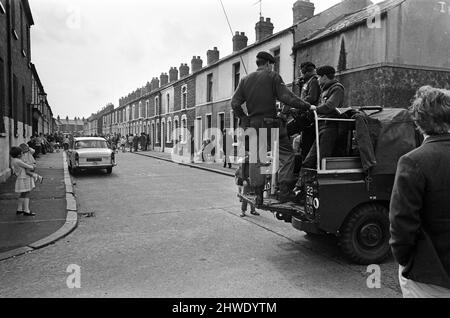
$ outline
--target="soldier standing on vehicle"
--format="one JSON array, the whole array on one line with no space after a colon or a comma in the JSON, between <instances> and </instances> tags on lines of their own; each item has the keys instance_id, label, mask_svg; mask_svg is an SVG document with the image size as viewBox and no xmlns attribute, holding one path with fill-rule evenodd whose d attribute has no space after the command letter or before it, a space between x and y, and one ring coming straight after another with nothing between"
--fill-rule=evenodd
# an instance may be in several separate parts
<instances>
[{"instance_id":1,"label":"soldier standing on vehicle","mask_svg":"<svg viewBox=\"0 0 450 318\"><path fill-rule=\"evenodd\" d=\"M337 108L343 108L345 87L335 78L335 69L331 66L324 66L317 69L317 74L319 77L319 82L322 92L317 111L319 118L335 118L340 117ZM332 156L333 152L338 136L338 122L326 121L321 121L319 124L319 136L320 158L324 158ZM310 150L302 164L302 168L316 169L317 165L317 145L314 141ZM303 182L301 175L294 191L297 193L302 190ZM303 197L304 193L300 196Z\"/></svg>"},{"instance_id":2,"label":"soldier standing on vehicle","mask_svg":"<svg viewBox=\"0 0 450 318\"><path fill-rule=\"evenodd\" d=\"M319 80L319 76L317 75L316 66L311 62L301 63L301 72L302 76L299 80L299 84L303 83L300 87L301 91L301 99L306 101L312 105L318 105L319 103L322 91L320 87ZM302 153L302 160L305 160L314 142L315 138L314 119L314 115L310 112L305 114L304 113L305 120L303 121L302 134L302 141L301 145Z\"/></svg>"},{"instance_id":3,"label":"soldier standing on vehicle","mask_svg":"<svg viewBox=\"0 0 450 318\"><path fill-rule=\"evenodd\" d=\"M295 156L292 149L292 145L289 140L286 127L277 117L277 109L276 102L277 100L293 108L299 109L304 112L315 108L298 97L287 88L279 74L273 71L273 67L275 60L273 56L266 52L258 53L256 63L258 67L257 71L250 74L241 80L237 89L232 99L231 105L234 112L241 122L241 128L255 128L258 132L260 128L279 128L279 159L280 163L279 178L280 190L279 197L280 201L285 202L291 200L291 191L295 182L294 175ZM262 204L263 196L263 189L257 189L257 205ZM241 107L245 102L248 113L246 114ZM272 120L275 124L267 124L267 119Z\"/></svg>"}]
</instances>

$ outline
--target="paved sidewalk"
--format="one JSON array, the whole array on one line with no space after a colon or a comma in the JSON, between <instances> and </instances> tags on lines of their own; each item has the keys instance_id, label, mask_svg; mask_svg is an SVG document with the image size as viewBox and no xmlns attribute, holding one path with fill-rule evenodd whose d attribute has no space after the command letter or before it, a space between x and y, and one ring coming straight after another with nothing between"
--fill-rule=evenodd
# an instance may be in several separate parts
<instances>
[{"instance_id":1,"label":"paved sidewalk","mask_svg":"<svg viewBox=\"0 0 450 318\"><path fill-rule=\"evenodd\" d=\"M36 172L44 177L43 184L36 184L36 188L31 193L30 208L36 215L35 217L17 216L16 213L18 194L14 192L15 182L15 177L11 177L4 183L0 183L0 253L27 246L49 236L54 233L66 223L67 212L66 207L66 191L64 179L63 152L43 155L37 160L37 167Z\"/></svg>"},{"instance_id":2,"label":"paved sidewalk","mask_svg":"<svg viewBox=\"0 0 450 318\"><path fill-rule=\"evenodd\" d=\"M226 168L223 167L223 163L180 163L173 161L170 153L165 153L153 151L140 151L132 153L139 155L146 156L163 160L180 164L186 166L190 167L204 170L234 177L236 171L239 166L236 164L232 164L232 168L228 168L228 164Z\"/></svg>"}]
</instances>

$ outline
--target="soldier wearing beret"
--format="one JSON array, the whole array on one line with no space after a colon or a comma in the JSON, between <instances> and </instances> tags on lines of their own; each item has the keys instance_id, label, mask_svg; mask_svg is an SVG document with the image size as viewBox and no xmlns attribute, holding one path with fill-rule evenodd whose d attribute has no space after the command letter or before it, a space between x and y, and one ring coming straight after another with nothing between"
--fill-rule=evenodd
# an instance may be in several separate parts
<instances>
[{"instance_id":1,"label":"soldier wearing beret","mask_svg":"<svg viewBox=\"0 0 450 318\"><path fill-rule=\"evenodd\" d=\"M245 123L242 128L254 128L258 131L261 128L275 128L267 124L267 119L272 119L274 123L279 121L277 117L278 111L276 104L277 100L286 105L304 112L315 108L309 103L302 100L288 89L279 74L273 71L273 67L275 60L273 56L266 52L258 53L256 62L258 69L241 80L237 89L232 99L231 105L234 112L240 119L241 123ZM294 178L295 156L293 152L292 144L289 140L286 125L280 123L279 128L279 160L280 164L279 177L279 183L280 187L279 200L285 202L292 200L293 196L293 188L296 180ZM263 189L257 189L257 204L262 204L262 199ZM247 114L241 107L246 102Z\"/></svg>"}]
</instances>

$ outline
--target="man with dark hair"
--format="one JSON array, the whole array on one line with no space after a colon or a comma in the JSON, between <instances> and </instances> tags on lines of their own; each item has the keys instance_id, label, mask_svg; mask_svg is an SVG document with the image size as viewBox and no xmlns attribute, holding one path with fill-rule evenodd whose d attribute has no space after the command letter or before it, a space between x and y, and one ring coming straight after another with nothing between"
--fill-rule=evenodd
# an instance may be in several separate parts
<instances>
[{"instance_id":1,"label":"man with dark hair","mask_svg":"<svg viewBox=\"0 0 450 318\"><path fill-rule=\"evenodd\" d=\"M313 105L317 105L320 99L321 91L318 79L319 77L316 71L316 66L311 62L302 63L300 67L301 75L300 79L298 80L298 84L300 87L300 97L305 101Z\"/></svg>"},{"instance_id":2,"label":"man with dark hair","mask_svg":"<svg viewBox=\"0 0 450 318\"><path fill-rule=\"evenodd\" d=\"M257 71L250 74L241 80L231 102L232 109L241 122L241 128L255 128L258 134L260 128L265 128L270 131L273 128L279 128L279 157L280 165L279 176L280 192L279 197L280 201L289 201L292 189L295 182L294 175L295 157L288 136L286 125L281 123L278 117L278 110L276 104L277 100L291 107L305 111L316 108L309 103L302 100L288 89L284 83L280 75L273 71L273 67L275 60L273 56L266 52L258 53L256 63L258 67ZM257 205L262 204L264 186L256 188L257 198ZM246 103L247 112L246 114L241 106Z\"/></svg>"},{"instance_id":3,"label":"man with dark hair","mask_svg":"<svg viewBox=\"0 0 450 318\"><path fill-rule=\"evenodd\" d=\"M300 67L301 76L297 82L300 88L301 93L300 97L312 105L318 105L320 100L321 90L319 83L319 77L316 71L316 66L311 62L303 62ZM301 155L302 161L305 160L315 140L314 116L311 112L294 116L295 120L293 124L294 126L295 133L301 133Z\"/></svg>"}]
</instances>

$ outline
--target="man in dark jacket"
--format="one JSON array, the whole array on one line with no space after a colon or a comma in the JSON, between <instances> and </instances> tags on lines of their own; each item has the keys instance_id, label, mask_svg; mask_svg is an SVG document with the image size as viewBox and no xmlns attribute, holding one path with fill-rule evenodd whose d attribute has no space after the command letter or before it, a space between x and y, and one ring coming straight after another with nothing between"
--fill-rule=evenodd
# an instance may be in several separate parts
<instances>
[{"instance_id":1,"label":"man in dark jacket","mask_svg":"<svg viewBox=\"0 0 450 318\"><path fill-rule=\"evenodd\" d=\"M403 156L399 161L390 206L391 238L390 242L394 257L400 265L399 279L404 297L450 297L450 164L450 91L437 89L427 86L419 89L416 95L416 99L410 109L416 123L426 139L421 147Z\"/></svg>"},{"instance_id":2,"label":"man in dark jacket","mask_svg":"<svg viewBox=\"0 0 450 318\"><path fill-rule=\"evenodd\" d=\"M344 99L344 87L335 77L335 69L329 65L318 68L317 73L320 77L319 82L322 92L317 111L318 116L322 118L333 118L338 117L339 114L336 109L343 107ZM319 134L320 158L324 158L332 156L338 135L338 122L323 122L319 122ZM310 168L315 169L317 166L317 144L314 142L310 150L303 163L303 168Z\"/></svg>"},{"instance_id":3,"label":"man in dark jacket","mask_svg":"<svg viewBox=\"0 0 450 318\"><path fill-rule=\"evenodd\" d=\"M133 138L132 143L133 141L133 144L134 152L138 152L139 140L139 136L136 134Z\"/></svg>"},{"instance_id":4,"label":"man in dark jacket","mask_svg":"<svg viewBox=\"0 0 450 318\"><path fill-rule=\"evenodd\" d=\"M145 133L143 132L142 131L140 138L141 150L143 151L147 151L147 137Z\"/></svg>"},{"instance_id":5,"label":"man in dark jacket","mask_svg":"<svg viewBox=\"0 0 450 318\"><path fill-rule=\"evenodd\" d=\"M312 105L320 105L321 90L319 82L319 76L317 75L316 66L311 62L306 62L301 64L301 71L302 77L300 78L298 83L300 87L301 98ZM300 144L302 161L305 160L313 144L315 139L314 116L311 112L309 112L302 115L299 119L302 136Z\"/></svg>"},{"instance_id":6,"label":"man in dark jacket","mask_svg":"<svg viewBox=\"0 0 450 318\"><path fill-rule=\"evenodd\" d=\"M241 80L231 102L232 108L236 116L240 118L242 128L252 128L256 129L258 134L259 129L265 128L269 130L273 128L279 128L279 154L280 168L279 172L280 190L279 197L280 201L289 201L291 197L290 195L295 181L294 176L295 158L285 125L281 124L277 118L278 112L276 104L277 100L293 108L299 109L304 112L311 109L311 105L298 97L287 88L279 74L273 71L273 67L275 60L273 56L266 52L260 52L257 56L257 71L250 74ZM256 191L258 196L257 201L258 205L262 203L263 188ZM241 106L246 103L247 112L246 114Z\"/></svg>"}]
</instances>

